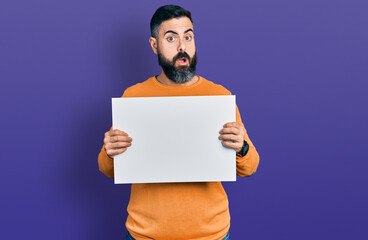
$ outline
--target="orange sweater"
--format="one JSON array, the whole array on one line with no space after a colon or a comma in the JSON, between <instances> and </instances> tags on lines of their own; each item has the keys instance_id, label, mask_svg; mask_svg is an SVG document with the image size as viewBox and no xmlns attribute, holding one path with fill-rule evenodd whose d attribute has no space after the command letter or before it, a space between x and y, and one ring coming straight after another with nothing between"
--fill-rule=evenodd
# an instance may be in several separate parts
<instances>
[{"instance_id":1,"label":"orange sweater","mask_svg":"<svg viewBox=\"0 0 368 240\"><path fill-rule=\"evenodd\" d=\"M173 239L177 240L181 239L186 240L192 239L201 240L219 240L224 238L230 227L230 218L227 195L221 183L221 182L189 182L184 183L154 183L132 184L130 200L127 209L129 215L126 222L126 226L131 235L137 240L156 239ZM162 84L153 76L145 81L132 86L126 89L122 97L191 96L218 95L231 95L231 92L222 86L200 77L196 83L186 86L171 86ZM249 149L247 153L244 157L236 157L236 172L238 176L250 176L256 171L259 163L259 156L254 146L245 132L244 139L249 143ZM103 146L98 157L99 170L112 179L114 174L113 163L113 159L108 157ZM236 121L244 126L237 105L236 107Z\"/></svg>"}]
</instances>

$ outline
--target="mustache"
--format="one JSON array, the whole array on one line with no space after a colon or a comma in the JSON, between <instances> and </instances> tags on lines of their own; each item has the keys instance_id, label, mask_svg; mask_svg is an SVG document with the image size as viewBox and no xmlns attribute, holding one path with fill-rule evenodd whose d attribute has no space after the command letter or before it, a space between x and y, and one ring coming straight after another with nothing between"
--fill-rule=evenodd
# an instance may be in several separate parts
<instances>
[{"instance_id":1,"label":"mustache","mask_svg":"<svg viewBox=\"0 0 368 240\"><path fill-rule=\"evenodd\" d=\"M190 59L191 60L189 55L185 52L180 52L174 57L173 62L174 62L178 59L183 58L187 58L189 61L190 63Z\"/></svg>"}]
</instances>

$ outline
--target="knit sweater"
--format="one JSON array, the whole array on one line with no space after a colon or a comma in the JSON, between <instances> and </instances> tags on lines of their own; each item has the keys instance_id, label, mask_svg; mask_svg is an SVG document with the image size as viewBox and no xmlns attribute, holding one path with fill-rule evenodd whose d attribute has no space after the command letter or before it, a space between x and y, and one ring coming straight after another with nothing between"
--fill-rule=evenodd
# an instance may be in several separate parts
<instances>
[{"instance_id":1,"label":"knit sweater","mask_svg":"<svg viewBox=\"0 0 368 240\"><path fill-rule=\"evenodd\" d=\"M131 191L130 200L127 208L128 216L126 223L126 227L132 236L137 240L157 239L184 240L219 240L225 237L230 227L230 216L227 195L223 187L221 182L187 182L183 183L155 183L131 184ZM180 86L163 85L154 76L141 83L138 83L130 87L125 90L122 97L150 97L183 96L226 95L231 95L231 92L222 86L214 83L199 76L199 80L192 85ZM236 156L236 174L241 177L250 176L256 171L259 163L259 155L245 130L244 140L249 144L249 149L247 153L244 157ZM114 178L113 159L108 156L103 145L98 158L99 170L110 178ZM239 111L236 105L236 121L244 127Z\"/></svg>"}]
</instances>

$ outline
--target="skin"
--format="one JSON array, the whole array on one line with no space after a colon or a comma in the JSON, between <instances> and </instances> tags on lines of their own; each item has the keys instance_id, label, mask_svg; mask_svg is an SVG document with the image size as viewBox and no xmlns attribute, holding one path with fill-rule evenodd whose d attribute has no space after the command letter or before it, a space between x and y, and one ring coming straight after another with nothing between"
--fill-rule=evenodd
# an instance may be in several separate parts
<instances>
[{"instance_id":1,"label":"skin","mask_svg":"<svg viewBox=\"0 0 368 240\"><path fill-rule=\"evenodd\" d=\"M194 30L193 25L188 17L181 17L172 19L162 22L159 28L158 39L151 37L148 39L153 51L157 56L157 48L159 48L162 55L167 59L173 62L173 58L181 51L187 53L190 57L192 59L195 53ZM111 158L126 151L132 144L133 139L125 132L117 129L112 129L105 133L104 141L105 145L105 150L108 156ZM244 139L245 131L242 125L236 122L227 122L219 132L220 136L219 137L223 146L233 148L238 153L242 148ZM157 78L162 84L175 86L192 85L198 81L198 76L194 76L191 80L185 83L177 83L169 79L162 70L161 74ZM186 60L186 64L189 68L190 63ZM178 62L176 62L175 66L179 66Z\"/></svg>"}]
</instances>

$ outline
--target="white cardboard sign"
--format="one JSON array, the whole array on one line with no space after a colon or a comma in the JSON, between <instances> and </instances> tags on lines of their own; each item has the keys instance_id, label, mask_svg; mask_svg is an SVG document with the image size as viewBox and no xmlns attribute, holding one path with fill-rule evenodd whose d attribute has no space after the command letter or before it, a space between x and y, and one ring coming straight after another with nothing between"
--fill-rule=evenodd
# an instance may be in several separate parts
<instances>
[{"instance_id":1,"label":"white cardboard sign","mask_svg":"<svg viewBox=\"0 0 368 240\"><path fill-rule=\"evenodd\" d=\"M114 175L115 183L146 183L169 182L201 182L224 181L236 181L236 154L234 149L222 146L219 132L225 123L236 121L235 110L235 95L212 95L210 96L151 97L112 98L112 109L113 129L119 129L127 133L133 140L132 144L125 152L114 157Z\"/></svg>"}]
</instances>

